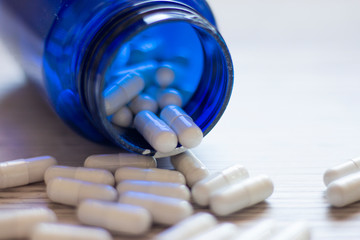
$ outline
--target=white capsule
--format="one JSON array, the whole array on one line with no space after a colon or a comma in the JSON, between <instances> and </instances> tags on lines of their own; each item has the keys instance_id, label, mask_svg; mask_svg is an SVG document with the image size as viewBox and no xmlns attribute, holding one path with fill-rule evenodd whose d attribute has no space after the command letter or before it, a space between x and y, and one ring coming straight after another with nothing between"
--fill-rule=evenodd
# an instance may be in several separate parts
<instances>
[{"instance_id":1,"label":"white capsule","mask_svg":"<svg viewBox=\"0 0 360 240\"><path fill-rule=\"evenodd\" d=\"M182 97L179 91L175 89L171 88L166 88L166 89L158 91L156 97L159 107L162 109L167 106L170 105L175 105L181 107L183 103Z\"/></svg>"},{"instance_id":2,"label":"white capsule","mask_svg":"<svg viewBox=\"0 0 360 240\"><path fill-rule=\"evenodd\" d=\"M129 105L130 108L133 113L136 114L142 111L147 110L151 112L156 113L158 109L158 105L155 99L153 99L150 95L146 94L140 94L131 101Z\"/></svg>"},{"instance_id":3,"label":"white capsule","mask_svg":"<svg viewBox=\"0 0 360 240\"><path fill-rule=\"evenodd\" d=\"M269 239L274 240L310 240L311 238L311 232L309 227L307 223L303 222L297 222L293 224L286 228L278 234L271 238Z\"/></svg>"},{"instance_id":4,"label":"white capsule","mask_svg":"<svg viewBox=\"0 0 360 240\"><path fill-rule=\"evenodd\" d=\"M213 174L198 182L193 186L192 191L192 195L194 200L198 205L203 206L208 206L209 202L210 195L222 188L235 183L249 177L249 173L243 166L239 165L234 165L220 172Z\"/></svg>"},{"instance_id":5,"label":"white capsule","mask_svg":"<svg viewBox=\"0 0 360 240\"><path fill-rule=\"evenodd\" d=\"M177 106L173 105L169 105L162 109L160 114L160 118L171 127L177 135L179 140L180 144L186 148L193 148L199 145L203 138L203 134L201 130L194 122L191 117L184 112L184 110Z\"/></svg>"},{"instance_id":6,"label":"white capsule","mask_svg":"<svg viewBox=\"0 0 360 240\"><path fill-rule=\"evenodd\" d=\"M267 240L271 238L274 235L275 223L273 220L265 220L256 225L250 229L245 231L245 232L240 233L240 235L236 234L231 240Z\"/></svg>"},{"instance_id":7,"label":"white capsule","mask_svg":"<svg viewBox=\"0 0 360 240\"><path fill-rule=\"evenodd\" d=\"M328 185L326 193L327 198L329 202L332 206L339 207L343 207L352 203L356 202L360 200L360 172L358 173L354 173L334 181Z\"/></svg>"},{"instance_id":8,"label":"white capsule","mask_svg":"<svg viewBox=\"0 0 360 240\"><path fill-rule=\"evenodd\" d=\"M49 181L47 185L47 195L51 201L68 205L72 205L75 206L79 204L79 202L85 199L94 199L108 201L115 201L117 197L117 191L112 187L108 185L100 184L96 184L84 181L71 179L63 178L58 177Z\"/></svg>"},{"instance_id":9,"label":"white capsule","mask_svg":"<svg viewBox=\"0 0 360 240\"><path fill-rule=\"evenodd\" d=\"M166 88L172 84L175 80L175 73L172 64L163 64L158 68L156 72L155 79L156 83L162 88Z\"/></svg>"},{"instance_id":10,"label":"white capsule","mask_svg":"<svg viewBox=\"0 0 360 240\"><path fill-rule=\"evenodd\" d=\"M25 159L21 159L3 162L0 163L0 189L25 185L35 182L43 181L45 172L47 168L53 165L57 164L56 159L50 156L41 156L37 157Z\"/></svg>"},{"instance_id":11,"label":"white capsule","mask_svg":"<svg viewBox=\"0 0 360 240\"><path fill-rule=\"evenodd\" d=\"M46 184L52 179L58 177L68 178L80 180L89 182L109 185L113 186L115 182L114 175L113 177L112 173L106 170L100 169L96 169L80 167L55 166L51 166L46 170L44 178Z\"/></svg>"},{"instance_id":12,"label":"white capsule","mask_svg":"<svg viewBox=\"0 0 360 240\"><path fill-rule=\"evenodd\" d=\"M159 118L153 113L149 111L142 111L137 114L134 120L134 126L139 132L155 150L163 153L167 153L172 151L176 148L177 144L177 137L173 130L163 121Z\"/></svg>"},{"instance_id":13,"label":"white capsule","mask_svg":"<svg viewBox=\"0 0 360 240\"><path fill-rule=\"evenodd\" d=\"M84 163L84 166L90 168L99 168L108 170L113 173L120 167L126 167L149 168L157 168L157 163L154 157L148 156L144 156L139 154L127 153L121 153L117 154L113 154L93 155L87 157Z\"/></svg>"},{"instance_id":14,"label":"white capsule","mask_svg":"<svg viewBox=\"0 0 360 240\"><path fill-rule=\"evenodd\" d=\"M115 178L116 182L120 182L124 180L136 180L151 181L166 182L184 184L186 183L185 178L183 174L177 171L169 170L165 169L153 168L144 169L140 168L124 167L118 169L115 174Z\"/></svg>"},{"instance_id":15,"label":"white capsule","mask_svg":"<svg viewBox=\"0 0 360 240\"><path fill-rule=\"evenodd\" d=\"M147 193L156 195L176 198L183 199L189 201L190 199L190 191L185 185L177 183L164 182L152 181L130 180L126 180L120 182L117 186L117 190L120 195L126 192L130 191Z\"/></svg>"},{"instance_id":16,"label":"white capsule","mask_svg":"<svg viewBox=\"0 0 360 240\"><path fill-rule=\"evenodd\" d=\"M132 125L133 119L133 114L128 107L124 106L117 111L113 114L111 118L111 122L116 125L122 127L129 127Z\"/></svg>"},{"instance_id":17,"label":"white capsule","mask_svg":"<svg viewBox=\"0 0 360 240\"><path fill-rule=\"evenodd\" d=\"M31 235L31 240L90 240L112 240L111 235L105 230L100 228L88 227L67 224L49 223L43 223L36 225Z\"/></svg>"},{"instance_id":18,"label":"white capsule","mask_svg":"<svg viewBox=\"0 0 360 240\"><path fill-rule=\"evenodd\" d=\"M151 214L145 209L141 207L126 204L106 202L94 200L85 200L80 203L77 210L77 216L80 222L86 224L94 226L102 227L109 230L114 232L132 235L139 235L143 234L149 230L152 222Z\"/></svg>"},{"instance_id":19,"label":"white capsule","mask_svg":"<svg viewBox=\"0 0 360 240\"><path fill-rule=\"evenodd\" d=\"M119 202L121 203L134 205L142 207L148 210L151 214L153 218L154 222L161 224L169 225L173 225L186 218L192 215L193 211L191 204L187 201L180 199L168 197L160 196L151 194L136 192L127 192L119 196Z\"/></svg>"},{"instance_id":20,"label":"white capsule","mask_svg":"<svg viewBox=\"0 0 360 240\"><path fill-rule=\"evenodd\" d=\"M210 240L227 240L236 234L238 230L238 228L235 224L229 223L221 223L223 224L219 224L208 230L203 233L202 233L198 235L194 235L196 236L189 239L190 240L205 240L203 239Z\"/></svg>"},{"instance_id":21,"label":"white capsule","mask_svg":"<svg viewBox=\"0 0 360 240\"><path fill-rule=\"evenodd\" d=\"M144 79L135 73L131 73L126 75L115 83L106 88L103 93L104 97L105 111L108 116L111 115L124 106L128 103L144 89L145 85Z\"/></svg>"},{"instance_id":22,"label":"white capsule","mask_svg":"<svg viewBox=\"0 0 360 240\"><path fill-rule=\"evenodd\" d=\"M328 186L331 182L336 180L347 175L352 174L350 173L360 172L360 157L353 159L328 169L326 171L323 178L325 185Z\"/></svg>"},{"instance_id":23,"label":"white capsule","mask_svg":"<svg viewBox=\"0 0 360 240\"><path fill-rule=\"evenodd\" d=\"M213 227L217 224L217 221L213 215L206 213L200 212L181 221L175 225L162 232L155 237L155 240L187 240L192 237L202 233Z\"/></svg>"},{"instance_id":24,"label":"white capsule","mask_svg":"<svg viewBox=\"0 0 360 240\"><path fill-rule=\"evenodd\" d=\"M182 173L185 177L186 181L187 184L191 187L196 183L205 178L209 176L209 171L205 165L189 150L187 151L171 157L171 162L175 169Z\"/></svg>"},{"instance_id":25,"label":"white capsule","mask_svg":"<svg viewBox=\"0 0 360 240\"><path fill-rule=\"evenodd\" d=\"M34 208L25 209L7 210L0 210L0 239L4 239L25 238L29 237L34 226L42 222L55 222L57 219L55 214L51 209L43 208L36 207Z\"/></svg>"},{"instance_id":26,"label":"white capsule","mask_svg":"<svg viewBox=\"0 0 360 240\"><path fill-rule=\"evenodd\" d=\"M263 201L267 198L273 193L274 187L273 183L269 177L264 175L260 175L255 177L249 178L241 182L236 183L231 185L216 192L210 196L210 207L211 211L220 216L225 216L240 210L244 208L249 207Z\"/></svg>"}]
</instances>

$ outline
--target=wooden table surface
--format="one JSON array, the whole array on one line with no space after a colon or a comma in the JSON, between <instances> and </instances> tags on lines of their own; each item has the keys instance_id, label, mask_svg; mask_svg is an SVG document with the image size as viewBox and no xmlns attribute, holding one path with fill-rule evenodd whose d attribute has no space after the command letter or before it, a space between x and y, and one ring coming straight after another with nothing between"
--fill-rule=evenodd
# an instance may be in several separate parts
<instances>
[{"instance_id":1,"label":"wooden table surface","mask_svg":"<svg viewBox=\"0 0 360 240\"><path fill-rule=\"evenodd\" d=\"M300 220L308 221L312 228L313 239L318 240L360 239L360 202L341 209L330 207L324 196L323 173L327 168L360 154L360 17L358 13L360 2L335 0L329 1L297 1L211 0L211 4L218 20L219 26L232 54L235 68L235 84L231 101L222 119L194 152L213 172L236 163L245 165L252 175L267 174L273 179L275 186L274 194L265 202L218 220L234 222L242 229L246 229L262 220L273 219L284 225ZM0 161L43 155L53 155L63 165L80 166L88 155L99 153L115 153L119 149L95 144L79 136L61 122L33 86L29 84L4 45L0 42ZM47 206L55 211L61 223L78 223L74 208L52 203L47 199L43 182L0 191L0 209L36 206ZM131 239L148 239L165 227L155 226L147 236ZM170 167L167 159L160 161L160 167ZM115 239L128 239L123 236L115 236Z\"/></svg>"}]
</instances>

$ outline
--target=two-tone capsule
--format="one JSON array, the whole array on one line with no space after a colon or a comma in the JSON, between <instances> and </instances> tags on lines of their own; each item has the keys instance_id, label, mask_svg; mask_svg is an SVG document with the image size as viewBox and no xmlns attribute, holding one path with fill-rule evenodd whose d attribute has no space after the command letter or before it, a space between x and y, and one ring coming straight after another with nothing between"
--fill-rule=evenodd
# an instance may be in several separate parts
<instances>
[{"instance_id":1,"label":"two-tone capsule","mask_svg":"<svg viewBox=\"0 0 360 240\"><path fill-rule=\"evenodd\" d=\"M144 79L140 75L133 73L129 73L104 90L104 99L105 111L108 116L113 114L122 107L128 103L135 97L144 89L145 85Z\"/></svg>"},{"instance_id":2,"label":"two-tone capsule","mask_svg":"<svg viewBox=\"0 0 360 240\"><path fill-rule=\"evenodd\" d=\"M147 141L155 150L163 153L167 153L173 151L176 147L178 142L177 137L173 130L163 121L159 118L153 113L149 111L140 111L136 116L134 120L134 125L137 130Z\"/></svg>"},{"instance_id":3,"label":"two-tone capsule","mask_svg":"<svg viewBox=\"0 0 360 240\"><path fill-rule=\"evenodd\" d=\"M274 187L273 183L269 177L264 175L260 175L255 177L249 178L241 182L236 183L231 185L216 192L210 197L210 208L216 215L225 216L240 210L244 208L249 207L263 201L267 198L273 193Z\"/></svg>"},{"instance_id":4,"label":"two-tone capsule","mask_svg":"<svg viewBox=\"0 0 360 240\"><path fill-rule=\"evenodd\" d=\"M174 105L168 105L164 107L160 114L160 118L172 128L177 135L180 144L186 148L193 148L199 145L203 139L203 135L202 131L194 122L190 116L185 113L185 111L178 106Z\"/></svg>"},{"instance_id":5,"label":"two-tone capsule","mask_svg":"<svg viewBox=\"0 0 360 240\"><path fill-rule=\"evenodd\" d=\"M162 232L155 237L155 240L186 240L190 238L200 234L208 230L216 225L217 221L214 216L208 213L200 212L181 221L175 225Z\"/></svg>"},{"instance_id":6,"label":"two-tone capsule","mask_svg":"<svg viewBox=\"0 0 360 240\"><path fill-rule=\"evenodd\" d=\"M124 180L119 183L116 188L119 194L121 195L124 193L129 191L140 192L175 198L183 199L184 200L189 201L191 195L189 189L185 185L178 183L164 182L152 181L130 180Z\"/></svg>"},{"instance_id":7,"label":"two-tone capsule","mask_svg":"<svg viewBox=\"0 0 360 240\"><path fill-rule=\"evenodd\" d=\"M99 228L80 226L76 225L53 223L41 223L36 225L33 230L31 236L31 240L70 240L68 239L75 240L112 240L110 233L103 229Z\"/></svg>"},{"instance_id":8,"label":"two-tone capsule","mask_svg":"<svg viewBox=\"0 0 360 240\"><path fill-rule=\"evenodd\" d=\"M153 218L154 222L161 224L168 225L173 225L188 217L192 215L193 211L191 204L187 201L180 199L168 197L160 196L151 194L136 192L127 192L120 195L119 202L125 204L129 204L139 206L144 208L148 210L151 214Z\"/></svg>"},{"instance_id":9,"label":"two-tone capsule","mask_svg":"<svg viewBox=\"0 0 360 240\"><path fill-rule=\"evenodd\" d=\"M96 184L84 181L72 179L58 177L53 179L48 182L47 187L47 195L51 201L67 205L77 206L82 200L87 199L94 199L108 201L115 201L117 198L117 191L111 186L103 184Z\"/></svg>"},{"instance_id":10,"label":"two-tone capsule","mask_svg":"<svg viewBox=\"0 0 360 240\"><path fill-rule=\"evenodd\" d=\"M126 180L134 180L153 181L164 182L184 184L186 183L184 175L177 171L167 170L168 169L150 168L144 169L140 168L125 167L121 168L120 168L116 171L115 176L116 182L120 182Z\"/></svg>"},{"instance_id":11,"label":"two-tone capsule","mask_svg":"<svg viewBox=\"0 0 360 240\"><path fill-rule=\"evenodd\" d=\"M79 167L57 166L50 166L46 171L44 177L45 183L47 183L52 179L59 177L68 178L85 181L95 183L104 184L112 186L116 183L114 177L111 172L108 171L103 169L99 169Z\"/></svg>"},{"instance_id":12,"label":"two-tone capsule","mask_svg":"<svg viewBox=\"0 0 360 240\"><path fill-rule=\"evenodd\" d=\"M360 201L360 172L358 173L354 173L339 179L330 183L327 188L326 192L326 196L328 201L332 206L339 207L343 207L350 204L355 202Z\"/></svg>"},{"instance_id":13,"label":"two-tone capsule","mask_svg":"<svg viewBox=\"0 0 360 240\"><path fill-rule=\"evenodd\" d=\"M148 168L157 168L157 163L154 157L148 156L144 156L139 154L127 153L120 153L118 154L112 154L92 155L86 158L85 163L84 161L84 166L88 168L96 168L105 169L113 173L119 168L124 167Z\"/></svg>"},{"instance_id":14,"label":"two-tone capsule","mask_svg":"<svg viewBox=\"0 0 360 240\"><path fill-rule=\"evenodd\" d=\"M326 170L323 177L324 183L327 186L332 182L343 177L353 173L360 172L360 157L358 157L350 160L341 164L337 165Z\"/></svg>"},{"instance_id":15,"label":"two-tone capsule","mask_svg":"<svg viewBox=\"0 0 360 240\"><path fill-rule=\"evenodd\" d=\"M50 156L41 156L37 157L25 159L21 159L3 162L0 163L0 189L19 186L26 185L30 183L36 182L43 181L45 172L48 167L58 164L57 163L56 159Z\"/></svg>"},{"instance_id":16,"label":"two-tone capsule","mask_svg":"<svg viewBox=\"0 0 360 240\"><path fill-rule=\"evenodd\" d=\"M209 171L205 165L189 150L187 150L187 151L171 157L171 162L175 169L182 173L185 177L186 179L186 183L191 187L196 183L205 178L209 176Z\"/></svg>"},{"instance_id":17,"label":"two-tone capsule","mask_svg":"<svg viewBox=\"0 0 360 240\"><path fill-rule=\"evenodd\" d=\"M4 239L25 238L29 237L35 225L44 222L54 222L58 219L55 214L52 210L45 208L36 207L34 208L25 209L7 210L0 210L0 239Z\"/></svg>"},{"instance_id":18,"label":"two-tone capsule","mask_svg":"<svg viewBox=\"0 0 360 240\"><path fill-rule=\"evenodd\" d=\"M193 186L192 191L192 195L194 200L198 205L202 206L206 206L209 204L210 196L221 188L225 187L249 177L249 174L245 167L238 165L234 165L220 172L213 174L198 182Z\"/></svg>"},{"instance_id":19,"label":"two-tone capsule","mask_svg":"<svg viewBox=\"0 0 360 240\"><path fill-rule=\"evenodd\" d=\"M115 203L101 201L95 200L83 200L79 205L77 211L77 216L80 222L86 224L90 225L104 228L114 232L119 233L131 235L140 235L145 233L149 230L152 223L152 219L150 213L145 209L141 207L127 204Z\"/></svg>"}]
</instances>

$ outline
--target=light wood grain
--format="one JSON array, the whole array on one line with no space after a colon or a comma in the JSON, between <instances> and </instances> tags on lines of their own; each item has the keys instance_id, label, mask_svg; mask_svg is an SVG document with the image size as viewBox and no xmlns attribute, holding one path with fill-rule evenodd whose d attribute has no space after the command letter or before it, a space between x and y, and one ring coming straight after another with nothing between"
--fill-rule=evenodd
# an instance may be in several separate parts
<instances>
[{"instance_id":1,"label":"light wood grain","mask_svg":"<svg viewBox=\"0 0 360 240\"><path fill-rule=\"evenodd\" d=\"M235 72L235 85L231 101L222 119L194 152L214 172L233 164L240 163L246 166L252 175L267 174L275 181L275 192L267 201L219 220L234 222L243 230L265 219L274 219L283 226L298 220L306 220L311 224L314 240L360 239L360 202L341 209L331 208L324 197L325 188L322 182L322 175L327 168L360 154L359 138L360 134L360 34L359 30L360 18L358 1L293 1L285 3L281 1L262 1L212 0L212 5L223 35L227 41L234 60ZM54 155L63 165L80 166L88 155L98 153L114 153L119 149L93 143L76 134L59 120L33 86L26 82L0 42L0 97L0 161L40 155ZM74 208L52 203L47 199L43 182L27 186L0 190L0 209L39 206L47 206L55 211L60 221L66 223L78 223ZM148 239L165 228L156 224L147 236L131 239ZM166 159L160 161L160 167L169 168L170 163ZM115 236L115 239L129 239L125 236ZM195 211L208 211L199 208Z\"/></svg>"}]
</instances>

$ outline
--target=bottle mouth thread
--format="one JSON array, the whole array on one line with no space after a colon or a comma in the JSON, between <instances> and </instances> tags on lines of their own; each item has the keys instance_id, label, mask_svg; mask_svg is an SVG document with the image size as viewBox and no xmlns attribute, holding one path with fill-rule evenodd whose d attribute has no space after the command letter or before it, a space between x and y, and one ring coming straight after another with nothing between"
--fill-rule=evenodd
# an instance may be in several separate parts
<instances>
[{"instance_id":1,"label":"bottle mouth thread","mask_svg":"<svg viewBox=\"0 0 360 240\"><path fill-rule=\"evenodd\" d=\"M233 82L233 67L230 54L223 39L214 26L191 8L182 4L166 2L161 3L143 2L116 14L109 19L92 40L80 66L78 86L82 103L87 110L89 118L97 129L113 143L127 150L145 155L154 155L158 157L174 155L186 150L180 145L172 152L164 154L155 151L142 137L136 130L117 128L106 117L102 93L105 84L104 78L105 72L121 45L149 27L164 23L181 22L190 25L195 31L201 43L204 56L204 69L198 86L194 94L184 108L198 126L202 129L204 136L216 125L224 111L230 98Z\"/></svg>"}]
</instances>

